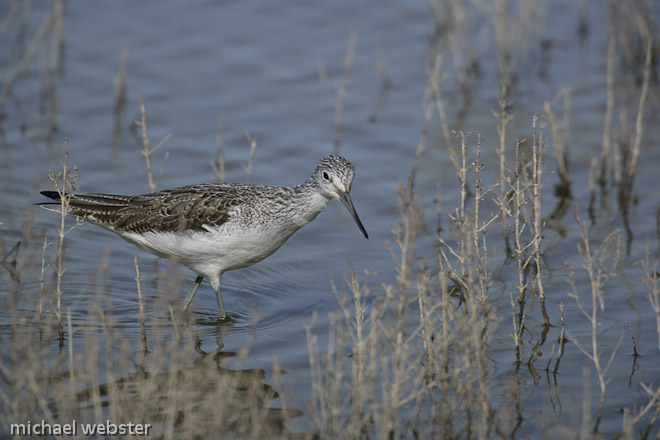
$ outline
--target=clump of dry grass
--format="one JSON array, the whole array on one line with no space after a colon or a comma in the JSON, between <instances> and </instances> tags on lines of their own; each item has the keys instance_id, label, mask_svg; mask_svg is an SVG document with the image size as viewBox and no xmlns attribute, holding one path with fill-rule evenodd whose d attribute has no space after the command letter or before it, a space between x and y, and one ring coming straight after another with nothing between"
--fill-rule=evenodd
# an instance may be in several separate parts
<instances>
[{"instance_id":1,"label":"clump of dry grass","mask_svg":"<svg viewBox=\"0 0 660 440\"><path fill-rule=\"evenodd\" d=\"M441 91L442 55L434 55L424 100L424 119L421 139L414 151L412 170L406 182L398 187L399 221L389 248L393 259L395 281L377 290L369 285L369 279L352 272L345 280L348 290L335 287L341 311L332 317L327 351L321 352L311 326L307 327L313 387L310 432L322 438L472 438L515 437L527 418L524 393L531 392L521 373L524 366L536 386L542 369L548 374L552 405L561 405L557 380L571 324L566 323L564 297L547 289L546 240L548 221L563 235L567 230L556 225L569 208L572 195L566 145L570 137L571 93L567 89L545 104L543 115L531 119L532 140L518 139L514 148L508 148L507 128L512 103L504 86L496 113L498 137L499 181L487 183L482 176L487 164L482 162L483 141L465 132L450 134ZM618 345L604 353L598 342L606 301L603 294L606 281L619 273L622 253L618 231L597 238L587 223L578 222L578 248L591 288L591 308L582 304L583 294L570 276L567 280L578 308L588 320L592 347L583 346L577 337L570 338L592 366L586 366L581 428L555 424L551 432L582 432L583 437L598 436L604 413L609 371L616 357ZM456 171L459 196L455 206L438 212L448 222L437 228L437 253L434 258L418 255L419 242L430 238L423 232L424 210L414 189L419 159L426 152L427 134L436 112L443 140ZM639 432L650 433L660 413L657 385L644 382L645 402L639 407L626 407L618 436L629 438ZM514 373L503 376L496 375L497 364L491 359L501 332L501 324L509 312L513 329ZM560 200L549 216L545 216L547 157L554 157L558 181L554 194ZM655 264L649 257L643 263L649 300L657 316ZM601 393L596 405L590 400L591 369ZM491 244L496 236L504 236L506 256L496 254ZM500 274L507 264L514 264L515 283ZM554 323L560 326L551 348L545 348ZM503 294L510 298L511 312L498 308ZM541 332L534 330L535 313L540 313ZM589 185L593 188L596 174L593 164ZM548 298L556 310L545 309ZM494 280L505 285L493 290ZM561 113L555 109L557 102L563 104ZM537 364L545 355L544 368Z\"/></svg>"},{"instance_id":2,"label":"clump of dry grass","mask_svg":"<svg viewBox=\"0 0 660 440\"><path fill-rule=\"evenodd\" d=\"M100 305L94 303L87 312L98 321L98 327L78 326L72 319L70 311L65 312L67 339L52 358L49 338L41 342L33 327L16 324L11 353L3 354L0 364L2 375L0 398L3 403L0 413L3 435L8 435L10 424L45 421L51 425L75 422L79 425L102 423L108 420L115 424L150 424L149 438L188 438L222 436L228 438L273 438L282 436L284 421L300 412L270 407L278 396L276 391L264 382L265 374L263 370L242 367L249 350L248 345L239 353L205 353L195 348L199 342L182 333L166 329L152 318L146 321L148 349L141 358L135 358L136 347L115 329L116 319ZM182 318L173 312L171 325L176 329Z\"/></svg>"},{"instance_id":3,"label":"clump of dry grass","mask_svg":"<svg viewBox=\"0 0 660 440\"><path fill-rule=\"evenodd\" d=\"M485 229L495 222L500 213L481 219L480 204L493 187L484 190L479 171L483 165L479 161L480 142L476 141L475 160L468 160L468 136L463 134L461 138L461 167L458 172L461 179L461 188L466 188L468 172L474 174L475 194L472 209L468 210L467 191L463 190L460 204L451 216L452 226L447 233L450 237L440 236L436 264L428 264L416 254L416 242L420 237L423 213L413 189L415 166L406 186L400 185L398 192L400 220L393 232L393 243L390 247L394 261L396 283L384 285L382 297L370 301L370 289L353 273L347 281L351 293L337 292L342 312L334 317L328 350L322 355L315 351L315 338L308 329L310 362L314 376L314 398L312 431L323 438L402 437L418 437L493 436L497 411L491 404L491 369L486 360L494 332L499 322L498 311L490 300L491 272L488 265L488 250Z\"/></svg>"},{"instance_id":4,"label":"clump of dry grass","mask_svg":"<svg viewBox=\"0 0 660 440\"><path fill-rule=\"evenodd\" d=\"M311 431L323 438L371 438L493 436L498 409L491 406L491 368L486 360L494 332L499 320L497 310L490 301L490 284L486 240L482 230L494 221L494 217L484 221L479 218L479 202L474 201L473 211L468 213L465 206L459 207L453 215L452 245L441 236L436 266L421 262L415 250L422 223L422 212L410 184L415 178L411 175L408 186L399 186L399 210L401 218L393 233L392 254L396 271L396 283L384 285L381 298L372 298L369 287L353 272L347 280L349 294L336 289L342 311L333 318L328 351L318 354L315 336L308 330L314 396ZM481 189L477 146L477 159L462 170L461 176L474 171L477 201L488 192ZM463 154L467 152L467 137L462 136Z\"/></svg>"},{"instance_id":5,"label":"clump of dry grass","mask_svg":"<svg viewBox=\"0 0 660 440\"><path fill-rule=\"evenodd\" d=\"M400 218L390 246L395 269L395 283L385 284L377 295L369 285L369 279L352 272L345 279L348 290L335 287L341 311L332 316L327 350L321 352L311 324L307 329L313 389L310 431L321 438L472 438L515 437L526 417L524 398L527 389L518 369L523 366L538 378L538 360L542 358L551 323L543 301L557 293L544 290L544 221L541 216L543 136L535 136L528 164L520 156L521 142L517 142L515 167L506 169L504 200L498 197L497 184L486 186L481 177L480 138L471 146L468 135L460 134L459 186L467 189L468 175L475 190L472 200L463 189L457 207L448 214L449 225L439 230L436 263L417 254L418 241L422 239L423 210L413 190L414 174L398 190ZM587 385L582 416L584 436L598 433L606 400L607 376L617 353L618 345L604 353L598 341L605 303L604 284L619 271L621 249L618 230L607 235L595 249L589 224L579 221L579 250L591 288L591 307L583 306L582 294L570 277L571 294L591 327L591 344L589 348L569 332L571 340L592 364L601 397L594 407ZM513 236L512 256L517 280L514 291L510 291L515 359L511 381L496 375L497 364L491 358L506 311L498 308L500 290L492 291L497 267L492 266L489 240L503 223ZM651 430L660 412L657 384L643 383L648 399L640 409L626 408L619 435L629 437L638 430ZM560 303L561 329L543 368L557 377L566 341L564 303ZM541 305L543 331L537 336L527 319L534 303ZM490 200L498 209L485 215L483 203ZM653 305L653 272L648 276L650 299ZM572 432L569 426L556 425L552 432ZM590 368L585 366L585 380L591 382ZM595 406L596 418L589 416Z\"/></svg>"},{"instance_id":6,"label":"clump of dry grass","mask_svg":"<svg viewBox=\"0 0 660 440\"><path fill-rule=\"evenodd\" d=\"M177 288L176 271L164 271L155 287L159 290L148 305L142 298L142 279L136 259L138 306L135 319L141 322L141 337L127 337L107 301L102 283L91 284L85 295L94 298L84 312L87 318L80 322L72 308L71 290L66 288L65 253L63 246L47 246L47 239L43 247L40 280L44 297L53 296L42 309L42 299L33 299L22 290L13 303L3 303L12 313L11 328L3 332L0 367L0 434L9 437L11 424L46 423L53 425L76 422L80 433L81 425L103 423L108 419L114 424L150 424L148 434L137 438L206 438L221 435L225 438L280 438L286 431L284 423L288 418L299 415L300 411L286 409L274 388L265 382L265 370L246 368L245 363L251 348L249 342L238 352L203 352L195 331L182 331L189 323L189 316L174 310L169 301L171 288ZM279 368L269 379L277 384ZM46 264L53 252L55 264ZM222 327L218 326L218 340L222 340ZM62 230L61 240L71 228Z\"/></svg>"}]
</instances>

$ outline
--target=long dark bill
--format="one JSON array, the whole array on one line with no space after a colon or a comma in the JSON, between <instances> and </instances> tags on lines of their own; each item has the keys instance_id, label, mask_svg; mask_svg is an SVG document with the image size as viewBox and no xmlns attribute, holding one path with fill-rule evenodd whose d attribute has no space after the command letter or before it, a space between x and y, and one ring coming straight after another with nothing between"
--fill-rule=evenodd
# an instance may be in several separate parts
<instances>
[{"instance_id":1,"label":"long dark bill","mask_svg":"<svg viewBox=\"0 0 660 440\"><path fill-rule=\"evenodd\" d=\"M345 205L351 214L357 225L365 237L368 240L368 235L366 230L363 225L356 211L352 201L348 192L341 195L340 201Z\"/></svg>"}]
</instances>

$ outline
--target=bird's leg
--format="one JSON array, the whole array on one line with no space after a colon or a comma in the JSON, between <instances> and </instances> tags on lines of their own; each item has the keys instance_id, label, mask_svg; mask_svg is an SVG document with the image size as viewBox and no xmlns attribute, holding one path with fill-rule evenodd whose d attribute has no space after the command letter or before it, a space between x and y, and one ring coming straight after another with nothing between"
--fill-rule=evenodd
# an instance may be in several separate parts
<instances>
[{"instance_id":1,"label":"bird's leg","mask_svg":"<svg viewBox=\"0 0 660 440\"><path fill-rule=\"evenodd\" d=\"M218 307L219 317L221 321L224 321L227 317L224 307L222 295L219 286L218 288L215 292L218 305Z\"/></svg>"},{"instance_id":2,"label":"bird's leg","mask_svg":"<svg viewBox=\"0 0 660 440\"><path fill-rule=\"evenodd\" d=\"M189 305L194 297L196 293L196 292L203 280L203 276L199 275L198 275L191 289L187 295L184 301L183 305L183 309L184 311L188 309Z\"/></svg>"},{"instance_id":3,"label":"bird's leg","mask_svg":"<svg viewBox=\"0 0 660 440\"><path fill-rule=\"evenodd\" d=\"M228 318L226 314L223 302L221 291L220 283L221 275L216 276L218 277L213 277L209 278L209 282L210 281L215 292L218 305L218 309L219 317L220 321L224 321Z\"/></svg>"}]
</instances>

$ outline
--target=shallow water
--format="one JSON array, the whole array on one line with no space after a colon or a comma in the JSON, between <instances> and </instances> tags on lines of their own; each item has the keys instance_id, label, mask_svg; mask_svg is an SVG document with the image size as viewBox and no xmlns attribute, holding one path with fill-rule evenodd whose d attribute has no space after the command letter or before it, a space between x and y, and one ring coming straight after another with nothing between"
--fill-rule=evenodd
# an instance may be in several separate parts
<instances>
[{"instance_id":1,"label":"shallow water","mask_svg":"<svg viewBox=\"0 0 660 440\"><path fill-rule=\"evenodd\" d=\"M215 297L208 283L203 284L192 305L195 331L202 352L237 352L249 342L252 346L244 367L266 370L265 384L272 379L274 357L286 371L276 391L303 414L285 422L290 433L307 430L311 388L305 327L311 324L323 352L330 314L339 311L330 282L344 288L343 276L351 270L374 272L368 281L376 297L382 283L394 283L392 257L385 245L398 221L396 186L407 181L424 122L423 98L430 68L428 40L438 32L428 2L335 2L322 5L293 1L268 5L257 2L116 2L71 2L65 12L60 67L49 76L56 98L45 101L38 53L15 84L5 105L0 152L1 236L5 254L21 237L26 219L33 219L32 232L41 242L46 231L53 238L59 217L33 207L39 190L50 189L48 172L60 170L64 138L68 139L69 161L78 167L80 192L145 193L149 191L139 136L131 122L138 117L140 94L144 95L151 146L172 133L172 137L154 155L155 174L161 170L165 150L170 154L158 189L218 180L210 164L215 158L220 133L228 181L243 181L250 152L247 134L258 141L250 182L292 186L306 179L322 156L337 151L352 162L357 170L351 196L371 239L365 241L345 208L335 201L313 222L295 234L277 253L255 266L223 275L224 304L234 320L220 329L215 323ZM561 90L570 89L570 128L565 137L572 194L563 215L548 221L545 248L547 307L552 322L557 324L562 301L570 334L587 345L591 329L568 294L566 261L579 265L574 210L586 219L589 200L588 176L591 157L600 157L605 106L605 60L609 31L607 10L597 2L582 2L582 9L567 1L556 0L539 7L524 40L516 42L513 63L516 78L511 93L513 119L508 128L511 149L519 137L531 138L531 121ZM608 375L611 380L601 431L609 435L621 429L620 409L645 402L640 382L658 384L660 359L655 322L639 278L648 236L653 257L658 256L657 195L660 132L657 83L652 84L632 205L628 217L633 240L622 240L631 250L623 258L624 269L609 283L599 342L607 354L624 337ZM100 296L112 311L119 332L136 345L140 337L133 257L139 256L147 313L153 325L169 326L168 312L151 307L159 295L183 296L195 277L187 268L173 268L91 224L71 231L66 241L65 307L71 309L75 327L95 326L95 318L86 314L89 303ZM490 23L474 11L467 18L472 49L478 52L478 73L471 77L469 99L461 93L452 56L444 52L442 85L449 128L481 135L485 182L492 184L499 180L495 110L500 89ZM535 421L545 415L578 429L583 389L582 366L591 364L572 343L567 345L558 377L526 378L530 383L525 422L518 434L531 437L543 427ZM425 209L426 234L419 242L419 256L433 255L438 218L434 203L440 184L443 225L459 199L459 184L445 147L440 124L434 115L416 178L416 194ZM46 2L34 2L28 12L20 10L0 36L4 50L0 55L0 72L10 71L50 8ZM511 375L514 362L507 283L515 279L514 266L501 266L501 280L494 283L501 321L493 354L500 380ZM596 242L625 224L612 189L599 197L593 236ZM335 145L335 90L342 82L343 64L352 32L358 43L348 79L339 146ZM618 113L632 131L640 87L617 85ZM556 163L549 148L544 173L544 218L555 209ZM130 47L126 73L126 102L118 112L114 108L114 83L123 46ZM38 272L26 269L22 276L25 291L38 291ZM11 313L0 312L1 341L11 338ZM631 323L642 357L633 359L627 323ZM503 245L492 239L493 264L502 264ZM575 276L578 290L588 292L588 278L579 271ZM21 19L26 24L27 43L19 41ZM589 32L582 40L577 33L581 18ZM541 332L540 314L536 314L533 330ZM561 97L553 104L563 118ZM594 381L592 404L600 397ZM547 340L559 337L556 324ZM29 250L38 261L39 244ZM177 272L176 283L162 288Z\"/></svg>"}]
</instances>

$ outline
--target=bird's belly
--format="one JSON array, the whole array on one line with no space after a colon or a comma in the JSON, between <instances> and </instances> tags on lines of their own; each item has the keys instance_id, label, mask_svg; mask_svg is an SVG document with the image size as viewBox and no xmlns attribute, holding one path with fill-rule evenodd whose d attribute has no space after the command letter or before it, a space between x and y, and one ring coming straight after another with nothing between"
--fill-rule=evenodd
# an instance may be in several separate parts
<instances>
[{"instance_id":1,"label":"bird's belly","mask_svg":"<svg viewBox=\"0 0 660 440\"><path fill-rule=\"evenodd\" d=\"M264 230L258 231L225 233L227 231L217 230L216 231L174 232L167 232L163 233L149 232L142 234L123 234L122 237L146 251L165 258L173 258L200 274L214 274L250 266L264 259L276 251L295 231L274 231Z\"/></svg>"}]
</instances>

